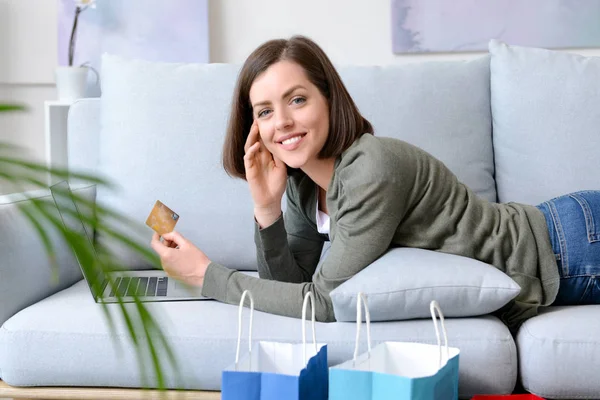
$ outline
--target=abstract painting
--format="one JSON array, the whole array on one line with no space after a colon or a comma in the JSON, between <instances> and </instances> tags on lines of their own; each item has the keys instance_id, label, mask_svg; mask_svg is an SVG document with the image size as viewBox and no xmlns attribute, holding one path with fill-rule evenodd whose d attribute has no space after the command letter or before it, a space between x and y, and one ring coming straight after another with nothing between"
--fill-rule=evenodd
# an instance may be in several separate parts
<instances>
[{"instance_id":1,"label":"abstract painting","mask_svg":"<svg viewBox=\"0 0 600 400\"><path fill-rule=\"evenodd\" d=\"M486 51L489 40L495 38L513 45L548 48L591 48L600 46L600 0L451 0L392 0L392 45L394 53L453 52Z\"/></svg>"}]
</instances>

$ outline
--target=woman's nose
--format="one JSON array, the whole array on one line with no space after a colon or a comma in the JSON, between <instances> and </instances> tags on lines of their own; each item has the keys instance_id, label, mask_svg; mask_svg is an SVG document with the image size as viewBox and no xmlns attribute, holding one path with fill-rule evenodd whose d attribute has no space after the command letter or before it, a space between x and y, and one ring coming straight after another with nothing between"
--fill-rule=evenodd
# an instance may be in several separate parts
<instances>
[{"instance_id":1,"label":"woman's nose","mask_svg":"<svg viewBox=\"0 0 600 400\"><path fill-rule=\"evenodd\" d=\"M278 111L280 112L276 112L276 129L279 130L285 130L292 126L293 124L293 120L287 111Z\"/></svg>"}]
</instances>

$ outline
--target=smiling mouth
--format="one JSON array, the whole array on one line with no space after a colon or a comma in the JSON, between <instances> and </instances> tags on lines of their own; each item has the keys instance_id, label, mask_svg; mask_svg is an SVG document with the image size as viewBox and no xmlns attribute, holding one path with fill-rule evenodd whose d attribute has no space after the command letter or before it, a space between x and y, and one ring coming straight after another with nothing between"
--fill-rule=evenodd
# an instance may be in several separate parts
<instances>
[{"instance_id":1,"label":"smiling mouth","mask_svg":"<svg viewBox=\"0 0 600 400\"><path fill-rule=\"evenodd\" d=\"M290 138L278 143L285 145L289 145L297 142L301 140L306 134L302 134L300 135Z\"/></svg>"}]
</instances>

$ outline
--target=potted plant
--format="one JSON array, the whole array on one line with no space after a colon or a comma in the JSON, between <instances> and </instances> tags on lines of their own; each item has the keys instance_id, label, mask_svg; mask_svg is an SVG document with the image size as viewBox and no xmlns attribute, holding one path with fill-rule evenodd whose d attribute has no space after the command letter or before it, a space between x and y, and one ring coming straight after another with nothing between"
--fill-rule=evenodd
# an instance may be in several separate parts
<instances>
[{"instance_id":1,"label":"potted plant","mask_svg":"<svg viewBox=\"0 0 600 400\"><path fill-rule=\"evenodd\" d=\"M96 0L75 0L75 13L69 41L68 54L68 66L56 66L55 74L57 89L59 100L68 101L72 101L78 98L85 97L88 75L91 68L88 63L83 63L77 67L73 65L75 53L77 34L78 22L81 14L89 8L96 8ZM93 72L97 75L96 71L92 70Z\"/></svg>"}]
</instances>

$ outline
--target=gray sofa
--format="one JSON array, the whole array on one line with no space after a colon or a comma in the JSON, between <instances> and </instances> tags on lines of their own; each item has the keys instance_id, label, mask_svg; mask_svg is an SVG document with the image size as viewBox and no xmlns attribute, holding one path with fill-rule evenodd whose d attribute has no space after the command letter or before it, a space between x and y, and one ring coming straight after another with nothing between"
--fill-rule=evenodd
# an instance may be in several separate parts
<instances>
[{"instance_id":1,"label":"gray sofa","mask_svg":"<svg viewBox=\"0 0 600 400\"><path fill-rule=\"evenodd\" d=\"M363 114L373 123L377 135L396 137L414 143L441 159L477 194L492 201L516 201L534 204L566 192L600 187L600 143L598 106L600 94L600 62L566 54L508 46L492 41L489 55L465 62L438 62L382 67L339 66L340 73ZM246 183L225 176L219 161L228 108L239 65L173 65L121 60L104 68L103 97L74 102L69 112L68 153L70 168L103 174L119 185L121 191L110 192L82 182L72 182L77 191L143 222L156 198L162 200L181 215L177 229L204 250L210 258L234 269L255 270L252 207ZM136 358L121 320L116 324L117 336L111 335L102 310L94 301L71 252L56 239L60 269L58 284L53 280L41 241L16 207L25 198L18 194L0 197L0 379L13 386L92 386L139 387L142 383ZM445 320L450 344L460 349L460 398L467 398L475 394L509 394L521 383L526 390L550 399L600 398L600 306L549 307L523 325L515 338L493 314ZM237 335L237 307L212 301L149 304L172 344L181 366L179 373L166 376L169 387L179 383L188 389L219 390L221 371L234 361ZM373 322L373 343L384 341L436 342L431 320ZM328 343L330 366L350 359L354 348L355 323L338 322L317 324L318 341ZM253 340L299 342L300 320L255 312ZM121 261L132 268L143 268L141 261L124 252ZM47 190L29 194L51 201ZM149 244L151 232L141 232L139 238Z\"/></svg>"}]
</instances>

